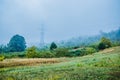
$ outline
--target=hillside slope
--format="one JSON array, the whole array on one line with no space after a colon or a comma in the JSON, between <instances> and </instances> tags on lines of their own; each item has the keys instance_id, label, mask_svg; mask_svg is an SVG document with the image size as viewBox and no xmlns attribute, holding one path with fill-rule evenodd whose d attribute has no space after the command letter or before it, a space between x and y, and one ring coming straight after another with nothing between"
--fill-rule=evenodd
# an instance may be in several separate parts
<instances>
[{"instance_id":1,"label":"hillside slope","mask_svg":"<svg viewBox=\"0 0 120 80\"><path fill-rule=\"evenodd\" d=\"M99 52L94 54L81 57L67 58L66 57L64 62L63 62L51 64L50 63L46 64L41 64L34 66L24 66L4 68L0 68L0 80L119 80L120 78L120 47L113 47L115 48L110 48Z\"/></svg>"}]
</instances>

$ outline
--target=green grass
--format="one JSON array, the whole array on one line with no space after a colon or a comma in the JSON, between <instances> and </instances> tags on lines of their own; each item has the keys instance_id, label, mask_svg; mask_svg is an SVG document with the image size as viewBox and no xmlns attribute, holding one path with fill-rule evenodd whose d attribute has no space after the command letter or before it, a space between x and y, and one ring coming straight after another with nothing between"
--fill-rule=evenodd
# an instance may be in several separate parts
<instances>
[{"instance_id":1,"label":"green grass","mask_svg":"<svg viewBox=\"0 0 120 80\"><path fill-rule=\"evenodd\" d=\"M115 47L113 48L107 49L103 51L97 52L99 53L94 53L94 54L81 57L66 58L67 61L59 63L51 64L47 64L32 66L20 66L5 68L1 68L0 71L0 80L119 80L120 78L120 47Z\"/></svg>"}]
</instances>

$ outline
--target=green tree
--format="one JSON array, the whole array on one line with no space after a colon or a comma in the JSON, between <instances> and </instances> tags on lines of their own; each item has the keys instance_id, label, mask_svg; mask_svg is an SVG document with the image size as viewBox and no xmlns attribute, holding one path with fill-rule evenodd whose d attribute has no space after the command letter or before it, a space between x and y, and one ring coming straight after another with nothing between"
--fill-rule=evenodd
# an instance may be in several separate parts
<instances>
[{"instance_id":1,"label":"green tree","mask_svg":"<svg viewBox=\"0 0 120 80\"><path fill-rule=\"evenodd\" d=\"M57 48L57 45L53 42L52 41L50 48L50 50L53 50Z\"/></svg>"},{"instance_id":2,"label":"green tree","mask_svg":"<svg viewBox=\"0 0 120 80\"><path fill-rule=\"evenodd\" d=\"M112 44L110 40L111 39L108 39L104 37L102 37L100 42L98 46L99 50L104 50L102 49L108 48L112 46Z\"/></svg>"},{"instance_id":3,"label":"green tree","mask_svg":"<svg viewBox=\"0 0 120 80\"><path fill-rule=\"evenodd\" d=\"M8 44L8 48L10 52L19 52L24 51L26 47L26 43L24 37L23 37L19 35L14 35L10 40Z\"/></svg>"},{"instance_id":4,"label":"green tree","mask_svg":"<svg viewBox=\"0 0 120 80\"><path fill-rule=\"evenodd\" d=\"M34 46L31 47L26 50L26 57L31 58L39 57L37 55L36 47Z\"/></svg>"}]
</instances>

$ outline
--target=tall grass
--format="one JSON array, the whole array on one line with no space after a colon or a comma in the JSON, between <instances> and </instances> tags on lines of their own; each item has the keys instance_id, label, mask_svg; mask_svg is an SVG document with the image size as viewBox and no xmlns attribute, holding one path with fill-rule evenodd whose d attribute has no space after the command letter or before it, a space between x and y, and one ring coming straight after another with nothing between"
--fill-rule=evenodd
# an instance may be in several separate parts
<instances>
[{"instance_id":1,"label":"tall grass","mask_svg":"<svg viewBox=\"0 0 120 80\"><path fill-rule=\"evenodd\" d=\"M57 63L65 61L65 58L58 58L60 59L56 58L28 58L30 59L26 58L21 58L23 59L18 58L14 58L12 59L5 59L4 61L0 62L0 68L7 67L21 66L28 66L37 65L46 64L50 64Z\"/></svg>"}]
</instances>

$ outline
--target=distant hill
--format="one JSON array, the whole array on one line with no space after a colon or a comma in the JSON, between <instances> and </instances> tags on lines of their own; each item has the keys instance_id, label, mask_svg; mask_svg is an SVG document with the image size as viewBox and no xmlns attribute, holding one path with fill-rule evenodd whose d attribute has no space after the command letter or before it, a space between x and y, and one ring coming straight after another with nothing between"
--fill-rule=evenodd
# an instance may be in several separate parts
<instances>
[{"instance_id":1,"label":"distant hill","mask_svg":"<svg viewBox=\"0 0 120 80\"><path fill-rule=\"evenodd\" d=\"M107 33L105 32L100 32L100 34L99 35L87 37L88 36L80 37L72 38L68 40L64 41L64 40L57 43L59 46L64 47L69 47L80 46L84 46L95 43L99 41L101 37L105 37L108 38L113 42L117 41L120 42L120 28L118 29Z\"/></svg>"}]
</instances>

